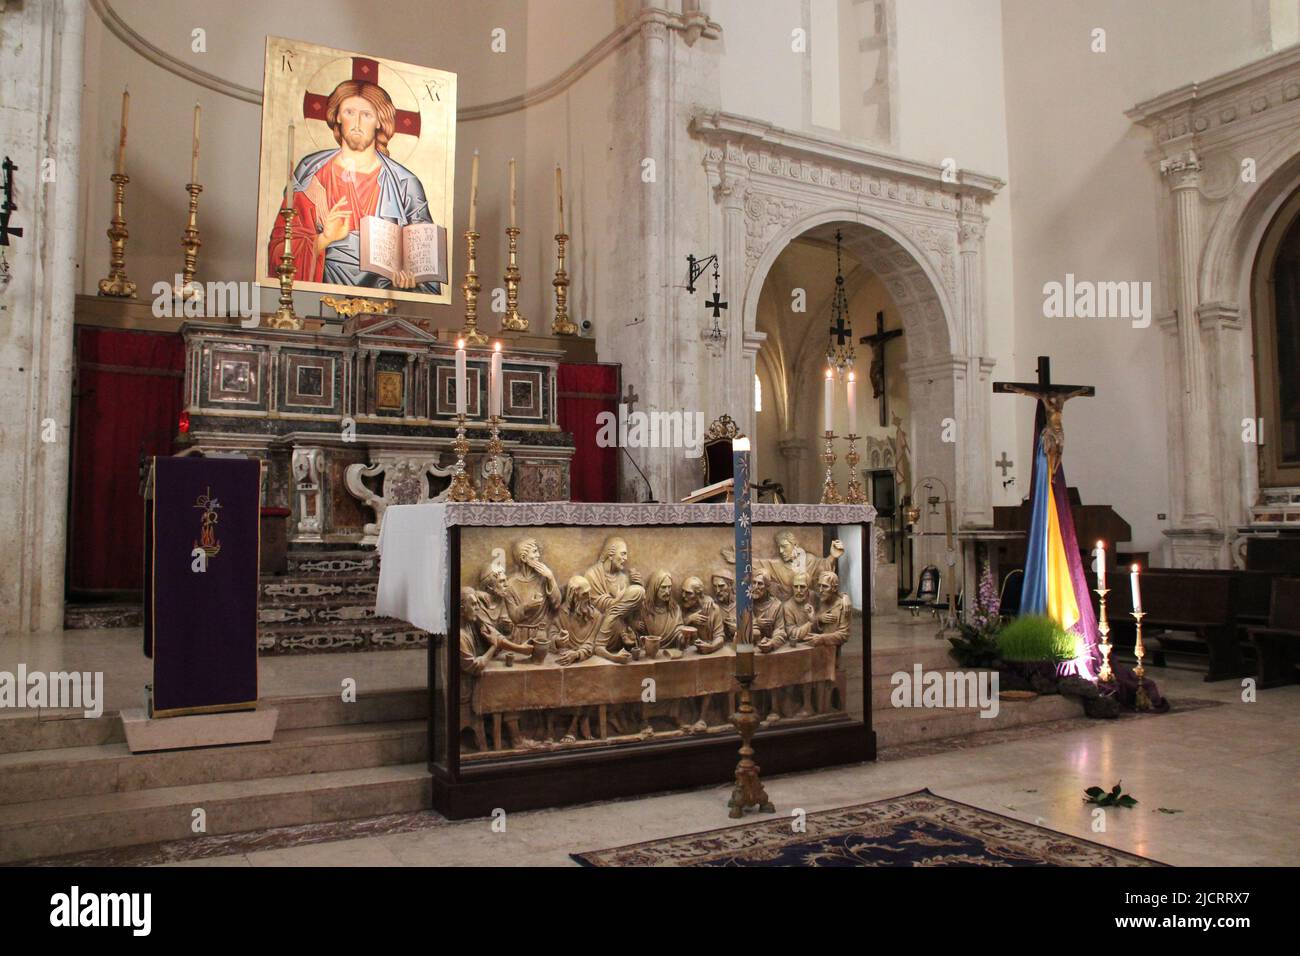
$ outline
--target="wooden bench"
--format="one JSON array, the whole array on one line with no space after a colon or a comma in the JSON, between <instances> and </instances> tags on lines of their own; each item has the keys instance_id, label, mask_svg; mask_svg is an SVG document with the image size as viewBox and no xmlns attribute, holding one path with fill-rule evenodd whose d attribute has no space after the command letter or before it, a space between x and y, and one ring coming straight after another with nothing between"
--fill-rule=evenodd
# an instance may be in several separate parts
<instances>
[{"instance_id":1,"label":"wooden bench","mask_svg":"<svg viewBox=\"0 0 1300 956\"><path fill-rule=\"evenodd\" d=\"M1155 569L1145 570L1140 577L1144 614L1144 638L1153 630L1191 632L1208 648L1209 663L1206 682L1238 678L1249 673L1238 642L1237 623L1243 592L1241 573L1227 570ZM1121 573L1107 580L1112 585L1108 598L1108 615L1113 631L1119 629L1127 635L1135 632L1128 575ZM1163 665L1163 650L1154 655L1154 664Z\"/></svg>"},{"instance_id":2,"label":"wooden bench","mask_svg":"<svg viewBox=\"0 0 1300 956\"><path fill-rule=\"evenodd\" d=\"M1275 578L1272 583L1270 608L1267 627L1249 627L1248 635L1256 650L1257 687L1265 688L1300 682L1300 603L1300 578Z\"/></svg>"}]
</instances>

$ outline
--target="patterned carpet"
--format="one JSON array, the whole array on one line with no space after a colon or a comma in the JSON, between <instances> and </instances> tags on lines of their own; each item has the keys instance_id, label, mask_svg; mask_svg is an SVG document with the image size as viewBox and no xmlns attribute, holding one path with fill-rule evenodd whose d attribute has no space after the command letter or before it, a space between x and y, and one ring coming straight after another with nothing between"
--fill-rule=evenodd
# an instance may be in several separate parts
<instances>
[{"instance_id":1,"label":"patterned carpet","mask_svg":"<svg viewBox=\"0 0 1300 956\"><path fill-rule=\"evenodd\" d=\"M726 867L769 866L840 867L887 866L1160 866L1164 864L938 796L926 790L869 803L807 814L805 832L795 833L790 817L778 817L705 832L571 855L577 862L590 866L703 866Z\"/></svg>"}]
</instances>

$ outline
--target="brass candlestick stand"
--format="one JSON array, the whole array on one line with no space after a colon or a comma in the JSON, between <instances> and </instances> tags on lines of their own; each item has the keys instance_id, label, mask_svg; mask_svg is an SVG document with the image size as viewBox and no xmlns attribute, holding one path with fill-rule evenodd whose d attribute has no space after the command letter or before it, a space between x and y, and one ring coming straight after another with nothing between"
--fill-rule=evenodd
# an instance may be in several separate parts
<instances>
[{"instance_id":1,"label":"brass candlestick stand","mask_svg":"<svg viewBox=\"0 0 1300 956\"><path fill-rule=\"evenodd\" d=\"M198 196L203 187L196 183L190 183L185 186L190 195L188 221L181 240L181 244L185 251L184 267L180 283L174 287L174 295L183 302L193 300L201 303L205 297L202 285L194 281L197 267L197 256L201 243L197 221Z\"/></svg>"},{"instance_id":2,"label":"brass candlestick stand","mask_svg":"<svg viewBox=\"0 0 1300 956\"><path fill-rule=\"evenodd\" d=\"M759 774L759 767L754 760L753 737L760 722L753 706L750 688L755 679L755 650L736 650L737 671L736 678L740 686L737 712L731 716L731 722L736 728L741 737L740 758L735 771L735 783L729 803L729 818L740 818L748 807L756 807L760 813L774 813L775 809L762 786Z\"/></svg>"},{"instance_id":3,"label":"brass candlestick stand","mask_svg":"<svg viewBox=\"0 0 1300 956\"><path fill-rule=\"evenodd\" d=\"M304 326L303 320L295 314L293 306L293 280L295 269L295 262L292 250L292 224L295 213L293 206L287 203L280 209L279 214L284 220L285 239L280 264L277 271L280 283L279 308L264 324L272 328L292 330L301 330Z\"/></svg>"},{"instance_id":4,"label":"brass candlestick stand","mask_svg":"<svg viewBox=\"0 0 1300 956\"><path fill-rule=\"evenodd\" d=\"M849 449L845 456L845 460L849 468L849 479L844 502L851 504L863 504L867 501L864 489L859 479L857 466L862 458L856 450L856 441L860 436L853 434L845 436L849 443Z\"/></svg>"},{"instance_id":5,"label":"brass candlestick stand","mask_svg":"<svg viewBox=\"0 0 1300 956\"><path fill-rule=\"evenodd\" d=\"M499 434L499 428L502 421L502 417L493 415L488 418L490 437L487 447L489 462L486 482L481 494L481 500L496 502L508 502L514 501L500 473L499 459L504 449Z\"/></svg>"},{"instance_id":6,"label":"brass candlestick stand","mask_svg":"<svg viewBox=\"0 0 1300 956\"><path fill-rule=\"evenodd\" d=\"M1110 664L1110 657L1112 650L1109 640L1110 629L1107 614L1107 596L1110 589L1106 588L1099 588L1094 591L1100 597L1098 631L1100 635L1100 653L1102 657L1102 661L1098 676L1099 682L1110 683L1115 678Z\"/></svg>"},{"instance_id":7,"label":"brass candlestick stand","mask_svg":"<svg viewBox=\"0 0 1300 956\"><path fill-rule=\"evenodd\" d=\"M465 434L465 425L466 415L458 412L456 438L452 446L457 458L453 478L447 494L448 500L461 502L478 500L478 496L467 473L465 459L470 447Z\"/></svg>"},{"instance_id":8,"label":"brass candlestick stand","mask_svg":"<svg viewBox=\"0 0 1300 956\"><path fill-rule=\"evenodd\" d=\"M1134 669L1134 674L1137 680L1137 686L1135 704L1135 709L1139 711L1149 711L1152 707L1152 703L1148 694L1143 685L1144 673L1143 661L1145 652L1142 636L1142 618L1146 615L1143 611L1137 610L1131 613L1136 623L1135 649L1136 665Z\"/></svg>"},{"instance_id":9,"label":"brass candlestick stand","mask_svg":"<svg viewBox=\"0 0 1300 956\"><path fill-rule=\"evenodd\" d=\"M826 466L826 470L820 504L838 504L843 502L833 476L833 467L837 458L833 448L833 440L837 437L831 430L824 431L825 449L821 457Z\"/></svg>"},{"instance_id":10,"label":"brass candlestick stand","mask_svg":"<svg viewBox=\"0 0 1300 956\"><path fill-rule=\"evenodd\" d=\"M559 233L554 237L557 243L558 264L552 284L555 289L556 308L551 330L554 335L575 335L579 327L569 319L567 307L567 292L570 281L564 267L565 259L565 246L570 236L564 233Z\"/></svg>"},{"instance_id":11,"label":"brass candlestick stand","mask_svg":"<svg viewBox=\"0 0 1300 956\"><path fill-rule=\"evenodd\" d=\"M506 289L507 309L502 321L502 328L511 331L527 331L529 327L528 320L518 313L518 293L521 276L517 263L517 242L520 231L516 226L507 227L508 245L508 263L504 278Z\"/></svg>"},{"instance_id":12,"label":"brass candlestick stand","mask_svg":"<svg viewBox=\"0 0 1300 956\"><path fill-rule=\"evenodd\" d=\"M136 284L127 278L125 270L125 246L129 235L124 215L124 199L125 187L130 178L123 173L114 173L109 178L114 184L114 211L107 234L110 240L110 273L105 279L101 279L98 286L100 295L126 298L135 296Z\"/></svg>"},{"instance_id":13,"label":"brass candlestick stand","mask_svg":"<svg viewBox=\"0 0 1300 956\"><path fill-rule=\"evenodd\" d=\"M477 300L481 287L477 276L476 255L476 245L480 233L468 229L465 234L467 246L467 272L461 287L466 302L465 317L465 324L459 335L469 347L483 345L488 342L488 337L477 329Z\"/></svg>"}]
</instances>

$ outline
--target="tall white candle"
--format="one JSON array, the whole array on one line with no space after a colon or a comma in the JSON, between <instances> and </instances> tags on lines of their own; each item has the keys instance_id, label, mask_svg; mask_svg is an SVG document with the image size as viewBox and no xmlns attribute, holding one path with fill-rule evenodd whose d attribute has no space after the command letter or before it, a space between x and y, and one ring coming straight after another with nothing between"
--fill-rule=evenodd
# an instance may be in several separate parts
<instances>
[{"instance_id":1,"label":"tall white candle","mask_svg":"<svg viewBox=\"0 0 1300 956\"><path fill-rule=\"evenodd\" d=\"M473 154L471 176L471 189L469 217L469 231L476 232L477 210L477 202L479 167L479 152L476 148Z\"/></svg>"},{"instance_id":2,"label":"tall white candle","mask_svg":"<svg viewBox=\"0 0 1300 956\"><path fill-rule=\"evenodd\" d=\"M1140 587L1139 582L1139 567L1136 563L1131 566L1131 579L1132 601L1134 612L1142 612Z\"/></svg>"},{"instance_id":3,"label":"tall white candle","mask_svg":"<svg viewBox=\"0 0 1300 956\"><path fill-rule=\"evenodd\" d=\"M124 162L128 125L129 103L129 91L124 89L122 100L119 140L115 173L124 174Z\"/></svg>"},{"instance_id":4,"label":"tall white candle","mask_svg":"<svg viewBox=\"0 0 1300 956\"><path fill-rule=\"evenodd\" d=\"M467 358L464 340L457 340L457 348L455 352L455 381L456 397L455 402L456 412L459 416L467 413Z\"/></svg>"},{"instance_id":5,"label":"tall white candle","mask_svg":"<svg viewBox=\"0 0 1300 956\"><path fill-rule=\"evenodd\" d=\"M197 102L194 108L193 123L192 146L192 157L190 178L189 183L198 183L197 172L198 168L200 123L201 109Z\"/></svg>"},{"instance_id":6,"label":"tall white candle","mask_svg":"<svg viewBox=\"0 0 1300 956\"><path fill-rule=\"evenodd\" d=\"M823 415L825 432L833 432L834 395L833 386L833 371L828 368L825 373L824 386L824 404Z\"/></svg>"},{"instance_id":7,"label":"tall white candle","mask_svg":"<svg viewBox=\"0 0 1300 956\"><path fill-rule=\"evenodd\" d=\"M1097 575L1097 584L1098 590L1106 590L1106 555L1104 542L1099 540L1094 553Z\"/></svg>"},{"instance_id":8,"label":"tall white candle","mask_svg":"<svg viewBox=\"0 0 1300 956\"><path fill-rule=\"evenodd\" d=\"M502 362L501 345L498 341L494 346L494 351L491 358L489 381L489 416L500 416L502 412Z\"/></svg>"},{"instance_id":9,"label":"tall white candle","mask_svg":"<svg viewBox=\"0 0 1300 956\"><path fill-rule=\"evenodd\" d=\"M288 127L287 138L287 171L284 202L286 206L290 204L292 200L293 179L294 167L294 124L290 123Z\"/></svg>"},{"instance_id":10,"label":"tall white candle","mask_svg":"<svg viewBox=\"0 0 1300 956\"><path fill-rule=\"evenodd\" d=\"M557 164L555 171L556 194L557 200L557 223L556 230L557 234L564 234L564 217L563 194L561 167Z\"/></svg>"},{"instance_id":11,"label":"tall white candle","mask_svg":"<svg viewBox=\"0 0 1300 956\"><path fill-rule=\"evenodd\" d=\"M847 378L847 400L848 422L847 420L848 433L856 435L857 417L856 382L854 371L849 371Z\"/></svg>"},{"instance_id":12,"label":"tall white candle","mask_svg":"<svg viewBox=\"0 0 1300 956\"><path fill-rule=\"evenodd\" d=\"M516 204L517 200L516 189L516 167L515 158L509 159L509 181L510 227L516 227Z\"/></svg>"}]
</instances>

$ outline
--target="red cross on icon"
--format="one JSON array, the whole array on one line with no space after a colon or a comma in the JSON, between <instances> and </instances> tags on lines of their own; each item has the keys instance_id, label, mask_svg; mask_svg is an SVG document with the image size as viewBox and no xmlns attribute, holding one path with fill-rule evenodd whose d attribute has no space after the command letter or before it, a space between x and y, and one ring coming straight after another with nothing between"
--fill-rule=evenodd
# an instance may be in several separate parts
<instances>
[{"instance_id":1,"label":"red cross on icon","mask_svg":"<svg viewBox=\"0 0 1300 956\"><path fill-rule=\"evenodd\" d=\"M306 119L325 120L329 96L308 91L304 94L303 107L303 114ZM378 84L379 64L374 60L361 57L352 57L352 79ZM406 134L419 137L421 120L419 112L397 109L396 114L396 125L395 134Z\"/></svg>"}]
</instances>

